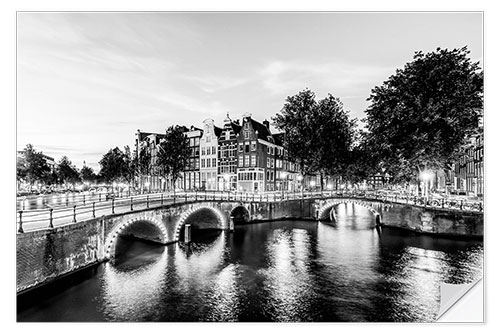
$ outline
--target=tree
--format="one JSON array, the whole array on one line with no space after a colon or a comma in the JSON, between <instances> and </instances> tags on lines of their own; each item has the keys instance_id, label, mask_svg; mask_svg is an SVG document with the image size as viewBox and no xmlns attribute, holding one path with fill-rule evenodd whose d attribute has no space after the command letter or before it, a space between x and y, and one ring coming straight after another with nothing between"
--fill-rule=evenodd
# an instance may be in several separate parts
<instances>
[{"instance_id":1,"label":"tree","mask_svg":"<svg viewBox=\"0 0 500 333\"><path fill-rule=\"evenodd\" d=\"M166 136L164 141L160 143L160 146L157 155L157 165L164 178L170 178L173 184L174 194L175 197L176 181L187 166L189 157L191 153L188 139L184 134L184 129L180 126L170 126L166 131Z\"/></svg>"},{"instance_id":2,"label":"tree","mask_svg":"<svg viewBox=\"0 0 500 333\"><path fill-rule=\"evenodd\" d=\"M144 146L139 149L139 156L136 156L134 160L134 165L137 175L138 176L140 185L141 193L143 192L144 185L144 181L143 176L148 175L150 174L151 170L151 154L148 148Z\"/></svg>"},{"instance_id":3,"label":"tree","mask_svg":"<svg viewBox=\"0 0 500 333\"><path fill-rule=\"evenodd\" d=\"M307 89L294 96L288 97L285 104L280 113L273 118L274 124L277 128L285 133L284 145L290 159L298 164L303 175L315 172L319 172L322 178L321 184L323 188L323 180L325 176L339 177L345 174L349 160L349 152L354 141L356 119L350 119L348 112L344 110L341 101L330 94L319 102L315 102L315 94Z\"/></svg>"},{"instance_id":4,"label":"tree","mask_svg":"<svg viewBox=\"0 0 500 333\"><path fill-rule=\"evenodd\" d=\"M109 150L102 158L99 162L101 169L99 175L105 182L110 183L114 181L120 181L129 179L130 166L128 162L128 159L122 151L117 147Z\"/></svg>"},{"instance_id":5,"label":"tree","mask_svg":"<svg viewBox=\"0 0 500 333\"><path fill-rule=\"evenodd\" d=\"M291 161L298 164L298 165L303 176L317 170L317 157L314 153L315 147L315 131L313 118L317 104L315 100L315 94L308 89L306 89L293 96L288 96L284 105L280 112L276 116L272 118L274 126L279 130L284 132L284 146Z\"/></svg>"},{"instance_id":6,"label":"tree","mask_svg":"<svg viewBox=\"0 0 500 333\"><path fill-rule=\"evenodd\" d=\"M83 182L87 182L91 183L95 181L96 179L96 175L93 169L92 168L87 166L84 161L84 164L81 170L80 171L80 177L82 181Z\"/></svg>"},{"instance_id":7,"label":"tree","mask_svg":"<svg viewBox=\"0 0 500 333\"><path fill-rule=\"evenodd\" d=\"M366 111L367 116L365 120L369 132L367 140L371 150L377 153L376 157L381 168L388 170L400 180L416 179L422 171L430 169L443 169L456 155L468 136L472 134L478 126L478 122L483 105L483 73L479 68L479 64L470 62L467 47L450 50L438 48L435 52L425 54L421 51L415 53L413 61L406 64L404 69L400 69L380 86L374 88L368 100L371 104Z\"/></svg>"},{"instance_id":8,"label":"tree","mask_svg":"<svg viewBox=\"0 0 500 333\"><path fill-rule=\"evenodd\" d=\"M20 178L25 179L30 184L30 188L36 181L40 182L44 181L47 175L51 171L42 152L37 152L30 143L28 144L22 153L22 157L18 158L16 170L18 179Z\"/></svg>"},{"instance_id":9,"label":"tree","mask_svg":"<svg viewBox=\"0 0 500 333\"><path fill-rule=\"evenodd\" d=\"M75 183L80 180L80 176L78 171L72 163L67 156L63 156L59 162L56 169L57 174L59 181L67 185L68 183L72 184L73 188L75 187Z\"/></svg>"},{"instance_id":10,"label":"tree","mask_svg":"<svg viewBox=\"0 0 500 333\"><path fill-rule=\"evenodd\" d=\"M316 147L316 153L318 157L317 165L322 177L326 175L337 178L349 176L347 172L350 161L350 156L355 137L356 119L350 119L348 111L344 111L342 102L330 94L327 97L319 101L316 108L314 117L312 117L315 137ZM321 185L323 186L323 180Z\"/></svg>"}]
</instances>

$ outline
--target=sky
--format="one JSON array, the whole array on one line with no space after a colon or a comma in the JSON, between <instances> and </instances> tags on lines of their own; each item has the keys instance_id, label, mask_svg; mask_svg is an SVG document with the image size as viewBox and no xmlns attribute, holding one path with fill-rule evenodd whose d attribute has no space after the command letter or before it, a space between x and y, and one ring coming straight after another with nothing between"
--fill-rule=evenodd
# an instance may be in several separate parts
<instances>
[{"instance_id":1,"label":"sky","mask_svg":"<svg viewBox=\"0 0 500 333\"><path fill-rule=\"evenodd\" d=\"M175 13L161 12L75 13L22 12L17 14L17 148L21 151L29 142L38 150L58 160L65 155L79 168L85 163L98 171L100 158L111 148L134 144L134 135L137 130L162 133L171 125L202 126L203 119L212 118L219 127L228 113L233 120L248 112L258 121L269 120L280 111L287 97L309 87L320 100L329 93L340 99L353 118L363 119L371 90L412 60L415 51L432 52L438 47L451 49L469 46L471 60L483 62L482 13L372 13L319 12L315 13Z\"/></svg>"}]
</instances>

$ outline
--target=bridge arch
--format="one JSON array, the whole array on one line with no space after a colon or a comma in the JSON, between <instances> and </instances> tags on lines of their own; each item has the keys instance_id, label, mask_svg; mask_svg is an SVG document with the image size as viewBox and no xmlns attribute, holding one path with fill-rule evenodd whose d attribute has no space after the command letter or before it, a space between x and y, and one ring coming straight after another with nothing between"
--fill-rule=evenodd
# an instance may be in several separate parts
<instances>
[{"instance_id":1,"label":"bridge arch","mask_svg":"<svg viewBox=\"0 0 500 333\"><path fill-rule=\"evenodd\" d=\"M175 229L174 237L173 241L179 241L179 239L182 229L188 220L192 215L197 213L203 210L207 210L213 213L217 220L218 228L223 229L228 229L228 224L227 219L224 213L219 209L212 206L208 204L201 204L192 207L183 213L180 218Z\"/></svg>"},{"instance_id":2,"label":"bridge arch","mask_svg":"<svg viewBox=\"0 0 500 333\"><path fill-rule=\"evenodd\" d=\"M116 225L109 233L106 238L104 250L105 250L104 256L106 260L112 258L115 256L116 243L119 235L125 231L129 227L136 223L143 222L147 223L157 228L159 232L159 239L162 244L166 244L168 239L168 234L166 229L164 225L159 221L155 219L141 217L137 217L123 222Z\"/></svg>"},{"instance_id":3,"label":"bridge arch","mask_svg":"<svg viewBox=\"0 0 500 333\"><path fill-rule=\"evenodd\" d=\"M317 219L321 221L329 220L334 222L335 218L335 212L333 211L334 207L340 204L349 203L353 203L353 204L367 208L374 216L376 219L376 224L379 225L381 220L380 212L374 208L370 204L363 201L348 199L341 200L327 201L319 210L317 214Z\"/></svg>"},{"instance_id":4,"label":"bridge arch","mask_svg":"<svg viewBox=\"0 0 500 333\"><path fill-rule=\"evenodd\" d=\"M236 223L245 223L249 222L250 218L250 212L249 208L245 205L244 204L241 204L234 206L230 212L229 216L234 218L232 219Z\"/></svg>"}]
</instances>

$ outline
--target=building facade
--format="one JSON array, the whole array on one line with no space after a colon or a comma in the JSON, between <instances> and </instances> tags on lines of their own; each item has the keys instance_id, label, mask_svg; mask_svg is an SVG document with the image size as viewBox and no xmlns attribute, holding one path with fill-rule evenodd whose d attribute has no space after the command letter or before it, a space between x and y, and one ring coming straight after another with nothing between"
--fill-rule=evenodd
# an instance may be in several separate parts
<instances>
[{"instance_id":1,"label":"building facade","mask_svg":"<svg viewBox=\"0 0 500 333\"><path fill-rule=\"evenodd\" d=\"M185 134L189 141L190 155L185 172L183 173L183 177L177 180L177 188L191 191L200 189L200 139L204 131L192 125L189 129L185 128Z\"/></svg>"},{"instance_id":2,"label":"building facade","mask_svg":"<svg viewBox=\"0 0 500 333\"><path fill-rule=\"evenodd\" d=\"M237 162L238 164L237 149L238 143L237 141L241 128L238 121L232 121L229 116L228 114L224 121L224 125L218 140L218 173L217 175L218 191L237 191Z\"/></svg>"},{"instance_id":3,"label":"building facade","mask_svg":"<svg viewBox=\"0 0 500 333\"><path fill-rule=\"evenodd\" d=\"M220 134L221 136L222 129L214 125L214 119L206 119L203 123L203 128L202 135L200 139L200 190L218 190L218 141Z\"/></svg>"}]
</instances>

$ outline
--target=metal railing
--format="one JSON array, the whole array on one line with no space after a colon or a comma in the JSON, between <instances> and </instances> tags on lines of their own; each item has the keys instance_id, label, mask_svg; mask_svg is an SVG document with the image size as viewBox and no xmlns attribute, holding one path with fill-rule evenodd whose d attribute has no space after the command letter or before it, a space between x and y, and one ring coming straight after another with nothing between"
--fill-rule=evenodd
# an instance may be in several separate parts
<instances>
[{"instance_id":1,"label":"metal railing","mask_svg":"<svg viewBox=\"0 0 500 333\"><path fill-rule=\"evenodd\" d=\"M45 229L95 218L99 216L125 213L137 210L155 208L181 202L187 203L218 200L228 201L272 202L312 198L331 198L362 199L373 200L384 203L399 203L417 206L441 209L477 212L483 212L482 202L478 201L428 198L408 195L392 195L358 191L354 192L341 191L273 192L256 193L242 192L194 191L196 192L179 192L174 196L172 192L158 193L118 197L109 197L105 200L93 200L83 199L79 204L73 203L67 206L49 206L44 209L18 210L16 222L18 232L22 233L27 228L31 230Z\"/></svg>"}]
</instances>

